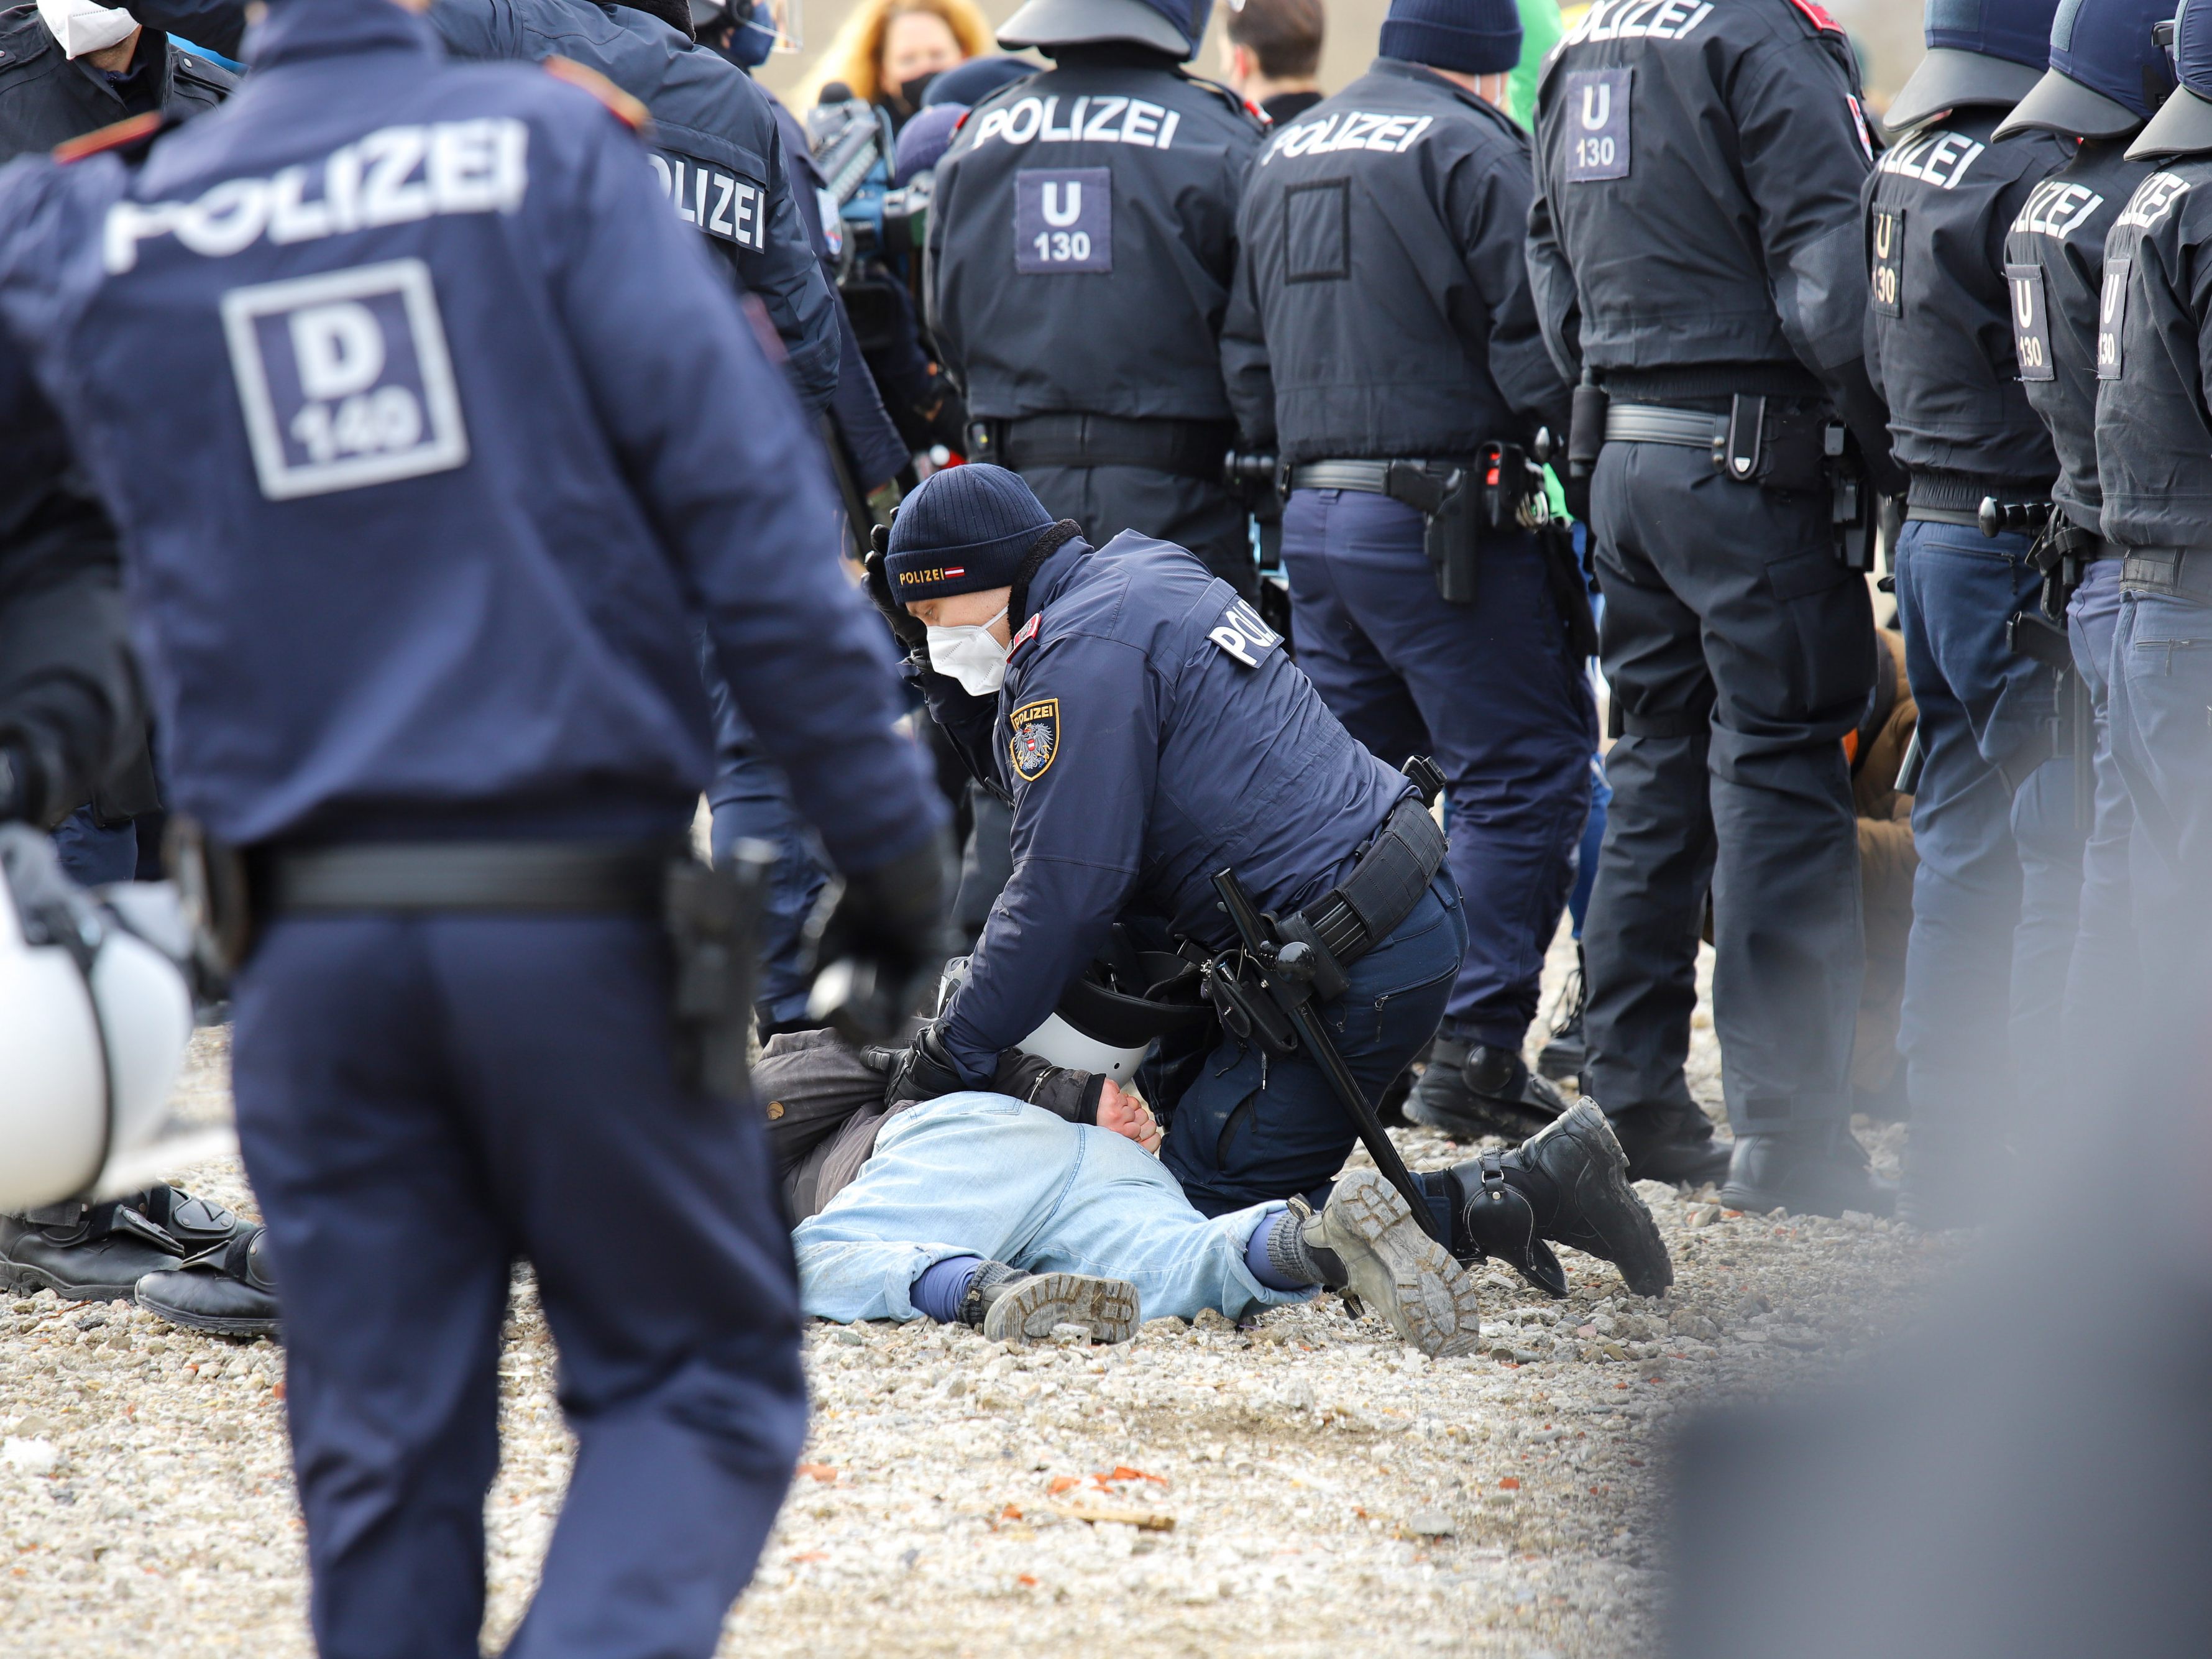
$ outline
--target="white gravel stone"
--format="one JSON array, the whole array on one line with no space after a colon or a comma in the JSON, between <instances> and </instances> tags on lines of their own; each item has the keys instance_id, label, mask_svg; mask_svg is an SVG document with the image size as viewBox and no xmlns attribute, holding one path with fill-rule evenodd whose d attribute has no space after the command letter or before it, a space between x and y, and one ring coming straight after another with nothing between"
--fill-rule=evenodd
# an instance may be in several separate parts
<instances>
[{"instance_id":1,"label":"white gravel stone","mask_svg":"<svg viewBox=\"0 0 2212 1659\"><path fill-rule=\"evenodd\" d=\"M1334 1296L1273 1311L1243 1331L1218 1316L1147 1322L1130 1344L1009 1348L960 1327L808 1328L804 1346L816 1410L805 1460L751 1590L731 1616L722 1652L750 1659L895 1654L1364 1654L1415 1650L1586 1659L1651 1652L1666 1517L1658 1486L1668 1427L1679 1410L1735 1392L1772 1393L1817 1377L1899 1322L1954 1246L1876 1221L1728 1217L1711 1197L1644 1185L1678 1270L1668 1298L1632 1297L1609 1266L1563 1249L1571 1291L1554 1304L1497 1263L1479 1267L1489 1354L1432 1362L1406 1348L1372 1313L1355 1323ZM283 1426L283 1351L175 1330L130 1309L65 1304L48 1292L0 1305L0 1652L41 1659L157 1642L166 1659L307 1659L304 1562ZM491 1574L486 1643L495 1650L521 1616L552 1528L574 1451L552 1395L556 1359L526 1273L519 1277L501 1358L502 1467L486 1507ZM224 1034L197 1038L177 1103L188 1116L228 1111ZM254 1213L234 1160L178 1172L181 1184ZM1717 1112L1718 1050L1708 1025L1692 1034L1692 1092ZM1397 1133L1414 1168L1437 1168L1469 1155L1437 1134ZM1877 1165L1893 1170L1900 1131L1869 1133ZM1547 997L1573 958L1562 937L1547 968Z\"/></svg>"}]
</instances>

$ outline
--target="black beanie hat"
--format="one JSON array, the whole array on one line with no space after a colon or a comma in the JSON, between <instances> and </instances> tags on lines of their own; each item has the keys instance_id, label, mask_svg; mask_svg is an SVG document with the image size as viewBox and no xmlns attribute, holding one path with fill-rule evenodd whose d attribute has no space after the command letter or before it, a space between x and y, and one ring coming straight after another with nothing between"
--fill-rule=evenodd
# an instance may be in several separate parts
<instances>
[{"instance_id":1,"label":"black beanie hat","mask_svg":"<svg viewBox=\"0 0 2212 1659\"><path fill-rule=\"evenodd\" d=\"M899 507L890 529L884 562L892 595L902 604L1011 586L1031 546L1055 522L1018 474L985 463L972 463L934 472Z\"/></svg>"},{"instance_id":2,"label":"black beanie hat","mask_svg":"<svg viewBox=\"0 0 2212 1659\"><path fill-rule=\"evenodd\" d=\"M1384 57L1462 74L1479 75L1507 72L1517 67L1522 52L1522 33L1516 0L1393 0L1380 32L1379 52Z\"/></svg>"}]
</instances>

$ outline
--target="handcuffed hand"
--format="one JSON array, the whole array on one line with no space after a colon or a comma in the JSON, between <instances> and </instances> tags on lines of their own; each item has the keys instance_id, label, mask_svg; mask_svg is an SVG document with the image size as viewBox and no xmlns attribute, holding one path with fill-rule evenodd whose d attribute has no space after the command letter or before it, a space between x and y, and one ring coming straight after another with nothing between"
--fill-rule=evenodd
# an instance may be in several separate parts
<instances>
[{"instance_id":1,"label":"handcuffed hand","mask_svg":"<svg viewBox=\"0 0 2212 1659\"><path fill-rule=\"evenodd\" d=\"M1146 1103L1139 1096L1123 1091L1113 1080L1104 1079L1097 1108L1097 1126L1135 1141L1145 1152L1157 1156L1164 1136Z\"/></svg>"}]
</instances>

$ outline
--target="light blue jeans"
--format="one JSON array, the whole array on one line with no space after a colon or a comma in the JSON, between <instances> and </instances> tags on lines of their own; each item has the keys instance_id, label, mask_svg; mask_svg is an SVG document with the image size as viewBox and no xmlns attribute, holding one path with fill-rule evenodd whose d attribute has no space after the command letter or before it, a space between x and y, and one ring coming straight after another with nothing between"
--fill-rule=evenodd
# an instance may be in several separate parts
<instances>
[{"instance_id":1,"label":"light blue jeans","mask_svg":"<svg viewBox=\"0 0 2212 1659\"><path fill-rule=\"evenodd\" d=\"M1190 1317L1210 1307L1233 1319L1252 1310L1304 1300L1312 1291L1277 1291L1261 1285L1244 1263L1245 1243L1256 1227L1285 1206L1270 1200L1211 1218L1199 1214L1159 1161L1122 1136L1093 1127L1076 1126L1042 1109L997 1094L965 1091L936 1098L891 1118L860 1176L821 1212L801 1222L793 1235L805 1313L838 1322L921 1317L908 1297L912 1282L937 1261L970 1255L1038 1272L1063 1271L1126 1279L1138 1289L1143 1318Z\"/></svg>"}]
</instances>

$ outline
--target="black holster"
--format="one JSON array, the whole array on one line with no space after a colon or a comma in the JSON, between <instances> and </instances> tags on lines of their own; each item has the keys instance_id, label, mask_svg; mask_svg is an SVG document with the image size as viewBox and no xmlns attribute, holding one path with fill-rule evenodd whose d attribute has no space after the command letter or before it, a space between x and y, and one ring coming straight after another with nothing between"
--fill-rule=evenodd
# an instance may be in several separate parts
<instances>
[{"instance_id":1,"label":"black holster","mask_svg":"<svg viewBox=\"0 0 2212 1659\"><path fill-rule=\"evenodd\" d=\"M1392 463L1387 476L1387 495L1421 513L1425 522L1425 548L1441 599L1450 604L1468 605L1474 600L1480 501L1478 489L1467 468L1455 467L1440 476L1415 462Z\"/></svg>"},{"instance_id":2,"label":"black holster","mask_svg":"<svg viewBox=\"0 0 2212 1659\"><path fill-rule=\"evenodd\" d=\"M773 851L763 843L740 842L725 863L711 866L690 860L671 861L665 878L664 915L674 956L675 1066L680 1085L732 1103L744 1097L748 1082L748 1049L758 974L759 935L767 869L773 864Z\"/></svg>"},{"instance_id":3,"label":"black holster","mask_svg":"<svg viewBox=\"0 0 2212 1659\"><path fill-rule=\"evenodd\" d=\"M1587 375L1573 390L1566 458L1569 477L1584 480L1592 475L1604 441L1610 399L1605 389Z\"/></svg>"},{"instance_id":4,"label":"black holster","mask_svg":"<svg viewBox=\"0 0 2212 1659\"><path fill-rule=\"evenodd\" d=\"M1565 521L1555 520L1539 527L1534 532L1545 562L1547 582L1561 614L1572 654L1579 659L1598 654L1599 639L1589 582L1575 554L1571 526Z\"/></svg>"}]
</instances>

